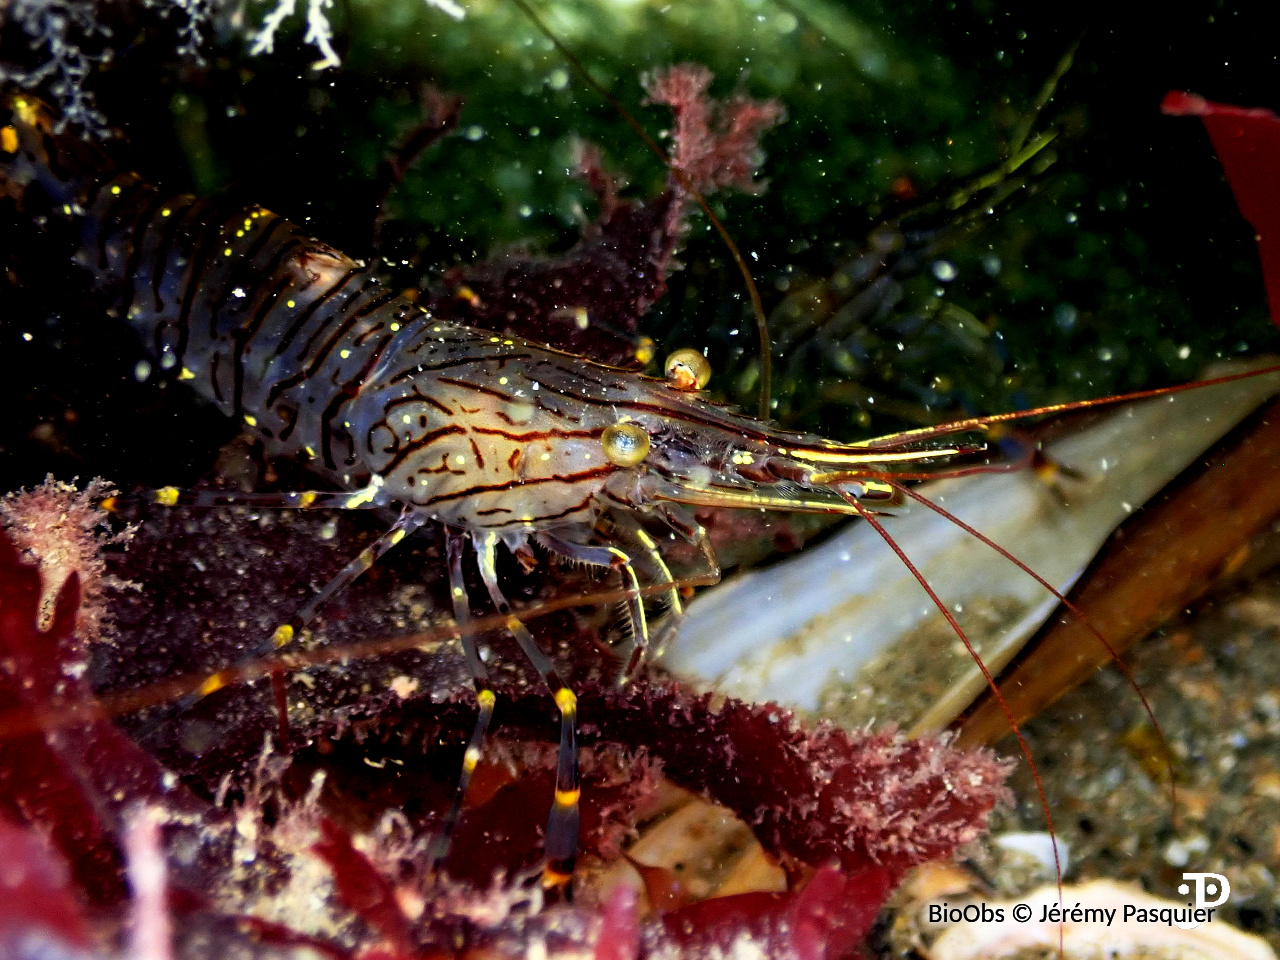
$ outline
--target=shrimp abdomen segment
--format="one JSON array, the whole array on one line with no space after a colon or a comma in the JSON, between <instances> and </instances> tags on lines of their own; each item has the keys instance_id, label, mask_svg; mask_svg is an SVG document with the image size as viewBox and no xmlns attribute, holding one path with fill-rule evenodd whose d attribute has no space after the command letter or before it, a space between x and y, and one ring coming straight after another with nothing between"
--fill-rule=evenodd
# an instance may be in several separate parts
<instances>
[{"instance_id":1,"label":"shrimp abdomen segment","mask_svg":"<svg viewBox=\"0 0 1280 960\"><path fill-rule=\"evenodd\" d=\"M255 428L275 454L301 454L324 471L348 483L366 472L355 450L347 407L400 329L423 310L389 291L360 263L305 235L296 225L256 205L227 211L186 196L164 196L132 174L121 174L89 191L83 212L77 262L93 272L95 285L127 320L165 370L173 370L227 414Z\"/></svg>"}]
</instances>

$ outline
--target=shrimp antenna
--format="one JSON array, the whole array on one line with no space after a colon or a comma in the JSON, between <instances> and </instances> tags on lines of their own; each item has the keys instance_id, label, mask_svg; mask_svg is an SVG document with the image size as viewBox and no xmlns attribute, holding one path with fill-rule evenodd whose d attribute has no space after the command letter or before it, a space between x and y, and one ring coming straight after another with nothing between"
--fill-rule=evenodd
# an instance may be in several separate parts
<instances>
[{"instance_id":1,"label":"shrimp antenna","mask_svg":"<svg viewBox=\"0 0 1280 960\"><path fill-rule=\"evenodd\" d=\"M1006 716L1010 729L1017 739L1022 754L1028 763L1044 814L1053 852L1056 886L1060 905L1064 895L1062 866L1055 826L1046 790L1029 746L1011 709L1001 693L990 671L953 615L906 553L878 519L853 496L847 495L846 499L894 552L926 593L934 605L943 615L981 672L990 690ZM1059 925L1059 955L1063 956L1064 925ZM989 540L982 538L987 543L994 546Z\"/></svg>"},{"instance_id":2,"label":"shrimp antenna","mask_svg":"<svg viewBox=\"0 0 1280 960\"><path fill-rule=\"evenodd\" d=\"M891 486L928 508L989 547L1029 576L1054 596L1104 647L1140 700L1141 704L1157 735L1168 772L1170 789L1171 817L1176 829L1177 815L1177 787L1171 749L1146 695L1128 665L1123 662L1118 651L1077 604L1070 600L1027 564L996 542L951 512L889 476L884 476L884 480ZM1000 698L1007 715L1012 713L1004 700Z\"/></svg>"},{"instance_id":3,"label":"shrimp antenna","mask_svg":"<svg viewBox=\"0 0 1280 960\"><path fill-rule=\"evenodd\" d=\"M1018 421L1051 414L1059 414L1092 409L1146 399L1171 396L1189 390L1241 381L1257 377L1280 373L1280 363L1265 366L1185 384L1141 390L1099 398L1059 403L1017 411L958 420L931 427L917 428L858 443L861 449L895 449L906 443L914 443L952 435L959 432L983 429L993 424ZM895 473L897 479L916 479L917 477ZM919 479L935 478L938 474L930 474ZM985 468L979 472L992 472Z\"/></svg>"},{"instance_id":4,"label":"shrimp antenna","mask_svg":"<svg viewBox=\"0 0 1280 960\"><path fill-rule=\"evenodd\" d=\"M772 380L772 348L767 319L758 287L739 248L710 206L704 195L695 187L687 173L672 163L665 152L645 129L605 87L591 75L579 57L553 32L525 0L511 0L552 44L588 86L610 105L641 139L648 149L659 158L685 191L694 198L717 232L740 271L749 296L758 332L761 367L759 390L759 414L761 419L770 419Z\"/></svg>"}]
</instances>

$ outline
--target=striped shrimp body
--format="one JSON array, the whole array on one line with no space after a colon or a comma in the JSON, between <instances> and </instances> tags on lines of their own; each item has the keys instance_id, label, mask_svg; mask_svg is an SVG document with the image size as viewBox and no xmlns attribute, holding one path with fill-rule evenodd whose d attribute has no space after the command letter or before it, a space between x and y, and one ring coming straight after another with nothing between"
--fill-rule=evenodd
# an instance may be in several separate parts
<instances>
[{"instance_id":1,"label":"striped shrimp body","mask_svg":"<svg viewBox=\"0 0 1280 960\"><path fill-rule=\"evenodd\" d=\"M534 541L555 556L618 571L628 592L634 642L624 654L624 677L639 665L650 637L638 568L666 594L673 618L682 611L674 580L642 519L699 545L712 566L715 559L687 505L868 515L899 505L902 491L882 475L899 463L951 456L959 450L927 445L948 428L902 434L851 445L784 431L701 398L695 357L671 364L669 380L648 378L507 336L439 320L418 305L387 290L366 266L307 236L291 222L256 206L231 211L189 196L172 196L111 164L97 148L72 135L56 135L48 110L30 98L12 94L0 102L0 190L28 216L47 218L47 235L61 241L110 309L128 322L160 364L258 434L273 455L301 456L340 490L248 495L162 489L152 495L164 505L248 503L263 507L378 508L399 514L395 523L273 634L265 648L291 643L322 606L404 537L430 520L445 524L452 600L480 709L440 848L441 857L481 753L496 698L466 622L471 615L462 562L472 551L489 598L554 696L562 718L556 789L546 840L548 886L567 883L577 847L576 699L502 594L495 566L499 546L518 552ZM230 671L210 677L193 700L227 683ZM614 520L607 538L597 532L597 520L607 512Z\"/></svg>"}]
</instances>

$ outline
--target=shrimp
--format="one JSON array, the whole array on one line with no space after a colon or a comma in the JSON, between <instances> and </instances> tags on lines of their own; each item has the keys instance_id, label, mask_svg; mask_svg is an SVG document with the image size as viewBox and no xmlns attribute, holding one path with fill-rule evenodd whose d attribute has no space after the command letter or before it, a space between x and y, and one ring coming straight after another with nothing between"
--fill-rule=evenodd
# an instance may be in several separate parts
<instances>
[{"instance_id":1,"label":"shrimp","mask_svg":"<svg viewBox=\"0 0 1280 960\"><path fill-rule=\"evenodd\" d=\"M682 609L677 585L646 525L649 521L699 547L716 578L714 553L689 506L780 510L861 516L892 511L904 502L901 488L885 475L898 467L979 452L981 446L937 445L930 429L850 444L782 430L710 401L698 393L705 373L688 353L673 354L665 381L605 366L526 341L445 320L385 288L370 269L306 235L298 226L256 205L227 211L190 196L172 196L112 163L76 136L55 136L51 113L28 96L8 96L0 126L4 180L24 213L49 216L48 233L70 237L71 257L111 313L125 320L158 362L260 437L271 455L301 457L339 490L248 495L159 489L151 497L162 506L248 504L260 507L370 509L395 514L394 522L289 619L275 628L263 651L291 645L326 603L416 529L432 521L446 527L450 594L479 709L444 838L456 819L481 754L497 698L467 624L472 615L462 565L472 555L489 600L553 697L561 718L555 797L546 834L546 885L561 886L571 878L578 833L577 700L504 595L496 572L499 549L522 555L534 543L555 557L616 572L627 592L632 641L621 656L624 681L640 666L651 638L636 557L656 571L674 620ZM233 676L227 670L210 676L195 696L212 694ZM600 536L597 522L607 515L617 535Z\"/></svg>"},{"instance_id":2,"label":"shrimp","mask_svg":"<svg viewBox=\"0 0 1280 960\"><path fill-rule=\"evenodd\" d=\"M633 675L650 647L680 614L682 598L649 526L655 525L699 548L712 581L718 572L713 551L689 507L771 509L854 516L894 512L904 501L897 469L983 452L981 442L930 444L986 425L976 421L845 445L781 429L710 402L697 392L707 384L700 353L672 355L663 381L604 366L527 341L436 317L386 289L368 267L309 237L299 227L256 205L227 211L192 197L168 195L71 138L48 137L49 123L32 101L16 98L4 142L6 181L21 186L19 201L50 215L51 232L68 231L73 259L88 273L98 295L132 327L157 362L259 437L272 455L301 458L338 489L249 496L162 488L152 496L161 505L233 503L264 507L365 509L395 514L394 524L286 621L277 625L263 650L283 649L295 642L323 606L404 538L429 522L445 525L453 610L480 708L447 824L456 820L490 726L497 697L467 624L474 616L462 568L474 561L488 597L554 697L561 719L556 795L547 831L547 885L562 885L571 874L577 831L576 700L503 594L496 570L500 550L526 557L531 544L561 558L613 571L626 592L632 639L620 658L623 678ZM655 587L665 595L669 617L651 628L642 595ZM235 678L231 669L208 677L197 696L210 694Z\"/></svg>"}]
</instances>

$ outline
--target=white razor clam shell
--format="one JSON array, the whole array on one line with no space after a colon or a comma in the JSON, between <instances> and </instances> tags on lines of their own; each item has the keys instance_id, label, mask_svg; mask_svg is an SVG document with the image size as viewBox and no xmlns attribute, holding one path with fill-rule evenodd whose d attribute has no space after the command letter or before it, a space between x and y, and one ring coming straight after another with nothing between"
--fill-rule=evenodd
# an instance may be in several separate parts
<instances>
[{"instance_id":1,"label":"white razor clam shell","mask_svg":"<svg viewBox=\"0 0 1280 960\"><path fill-rule=\"evenodd\" d=\"M914 577L868 524L859 520L823 543L775 565L737 575L696 597L662 657L667 668L727 695L753 701L769 701L845 723L892 722L916 734L944 728L986 687L981 673ZM1049 457L1083 475L1084 481L1051 485L1030 469L947 479L918 486L916 490L1000 544L1064 593L1071 587L1115 528L1280 387L1280 373L1187 391L1123 406L1093 425L1045 447ZM967 532L924 506L912 503L905 515L883 518L883 524L958 620L992 672L999 671L1058 606L1058 601L1034 580Z\"/></svg>"}]
</instances>

